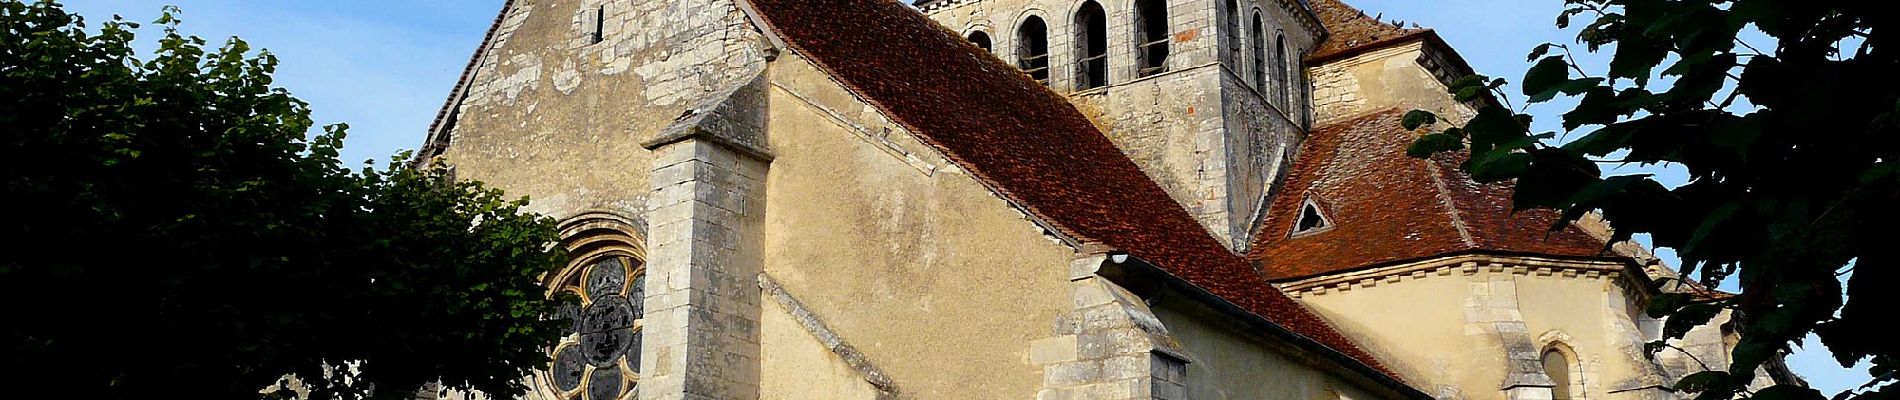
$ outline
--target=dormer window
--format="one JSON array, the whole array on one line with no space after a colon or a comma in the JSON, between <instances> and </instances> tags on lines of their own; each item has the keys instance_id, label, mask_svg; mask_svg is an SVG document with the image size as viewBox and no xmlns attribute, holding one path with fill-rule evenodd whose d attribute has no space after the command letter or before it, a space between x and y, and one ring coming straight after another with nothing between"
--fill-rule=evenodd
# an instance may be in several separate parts
<instances>
[{"instance_id":1,"label":"dormer window","mask_svg":"<svg viewBox=\"0 0 1900 400\"><path fill-rule=\"evenodd\" d=\"M1166 0L1138 0L1136 7L1136 38L1140 41L1137 45L1138 68L1137 73L1141 78L1166 71L1166 60L1169 54L1169 27Z\"/></svg>"},{"instance_id":2,"label":"dormer window","mask_svg":"<svg viewBox=\"0 0 1900 400\"><path fill-rule=\"evenodd\" d=\"M1304 202L1301 208L1291 236L1299 236L1319 232L1329 228L1331 224L1319 207L1313 200L1309 199Z\"/></svg>"}]
</instances>

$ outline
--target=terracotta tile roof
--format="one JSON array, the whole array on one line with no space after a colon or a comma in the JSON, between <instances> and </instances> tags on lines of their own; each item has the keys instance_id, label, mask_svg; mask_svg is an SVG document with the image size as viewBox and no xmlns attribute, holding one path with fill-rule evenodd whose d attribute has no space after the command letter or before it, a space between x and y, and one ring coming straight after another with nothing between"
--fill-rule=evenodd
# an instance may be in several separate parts
<instances>
[{"instance_id":1,"label":"terracotta tile roof","mask_svg":"<svg viewBox=\"0 0 1900 400\"><path fill-rule=\"evenodd\" d=\"M913 132L994 189L1071 237L1117 248L1149 262L1248 311L1391 376L1379 362L1310 311L1268 284L1243 258L1227 250L1064 98L908 7L893 0L750 0L763 19L798 53L810 59L859 96Z\"/></svg>"},{"instance_id":2,"label":"terracotta tile roof","mask_svg":"<svg viewBox=\"0 0 1900 400\"><path fill-rule=\"evenodd\" d=\"M1329 33L1327 37L1308 57L1309 61L1329 60L1343 55L1381 46L1426 33L1429 29L1401 28L1382 21L1338 0L1312 0L1311 7Z\"/></svg>"},{"instance_id":3,"label":"terracotta tile roof","mask_svg":"<svg viewBox=\"0 0 1900 400\"><path fill-rule=\"evenodd\" d=\"M1302 145L1281 194L1275 198L1247 256L1260 264L1270 280L1280 281L1353 270L1462 252L1482 251L1564 257L1604 257L1604 242L1573 225L1555 233L1547 230L1561 215L1548 210L1530 210L1512 213L1509 204L1514 189L1510 183L1479 184L1457 168L1463 155L1441 155L1428 160L1410 158L1404 151L1416 135L1399 126L1402 111L1391 109L1317 128ZM1291 232L1308 198L1318 206L1328 225L1294 237Z\"/></svg>"}]
</instances>

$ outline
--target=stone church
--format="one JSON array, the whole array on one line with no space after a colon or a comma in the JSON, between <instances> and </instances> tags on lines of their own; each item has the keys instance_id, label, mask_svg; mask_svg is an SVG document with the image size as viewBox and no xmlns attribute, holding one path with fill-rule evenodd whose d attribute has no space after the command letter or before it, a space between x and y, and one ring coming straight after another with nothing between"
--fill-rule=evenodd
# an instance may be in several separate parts
<instances>
[{"instance_id":1,"label":"stone church","mask_svg":"<svg viewBox=\"0 0 1900 400\"><path fill-rule=\"evenodd\" d=\"M1478 184L1457 169L1458 158L1408 159L1403 150L1418 133L1400 128L1399 115L1413 108L1462 117L1489 103L1453 101L1444 85L1473 71L1433 30L1394 26L1333 0L792 0L508 0L431 128L419 161L445 161L457 174L533 198L531 210L560 219L573 266L546 278L550 293L574 292L584 303L562 316L575 322L545 370L528 377L533 399L1670 399L1674 379L1696 371L1727 368L1727 315L1650 358L1643 345L1660 336L1660 321L1641 312L1658 290L1723 294L1674 281L1669 270L1634 245L1606 246L1602 224L1588 219L1551 232L1556 213L1509 211L1510 184ZM1760 380L1796 379L1776 364Z\"/></svg>"}]
</instances>

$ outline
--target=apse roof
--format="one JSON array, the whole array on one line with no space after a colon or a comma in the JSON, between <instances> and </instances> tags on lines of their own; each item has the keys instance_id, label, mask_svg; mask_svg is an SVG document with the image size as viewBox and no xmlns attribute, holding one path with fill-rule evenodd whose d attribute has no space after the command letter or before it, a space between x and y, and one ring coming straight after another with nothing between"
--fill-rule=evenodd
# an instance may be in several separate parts
<instances>
[{"instance_id":1,"label":"apse roof","mask_svg":"<svg viewBox=\"0 0 1900 400\"><path fill-rule=\"evenodd\" d=\"M1400 127L1403 110L1389 109L1319 127L1308 135L1278 196L1271 203L1248 254L1274 282L1347 271L1462 252L1475 251L1578 257L1607 256L1605 242L1572 225L1556 231L1549 230L1561 216L1552 210L1511 211L1513 187L1510 183L1480 184L1459 169L1463 154L1442 154L1429 159L1416 159L1404 153L1419 133ZM1327 226L1303 232L1294 232L1307 204L1315 204Z\"/></svg>"}]
</instances>

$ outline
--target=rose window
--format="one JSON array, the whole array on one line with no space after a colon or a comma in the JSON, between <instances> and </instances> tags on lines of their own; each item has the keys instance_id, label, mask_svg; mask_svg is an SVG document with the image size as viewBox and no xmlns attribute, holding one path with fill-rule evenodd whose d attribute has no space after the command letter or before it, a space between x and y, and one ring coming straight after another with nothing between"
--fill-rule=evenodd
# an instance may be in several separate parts
<instances>
[{"instance_id":1,"label":"rose window","mask_svg":"<svg viewBox=\"0 0 1900 400\"><path fill-rule=\"evenodd\" d=\"M579 295L582 302L561 312L572 321L566 336L555 349L549 375L550 384L564 400L613 400L631 398L639 381L640 346L644 312L642 304L644 283L644 269L638 260L623 256L608 256L589 265L562 290Z\"/></svg>"}]
</instances>

